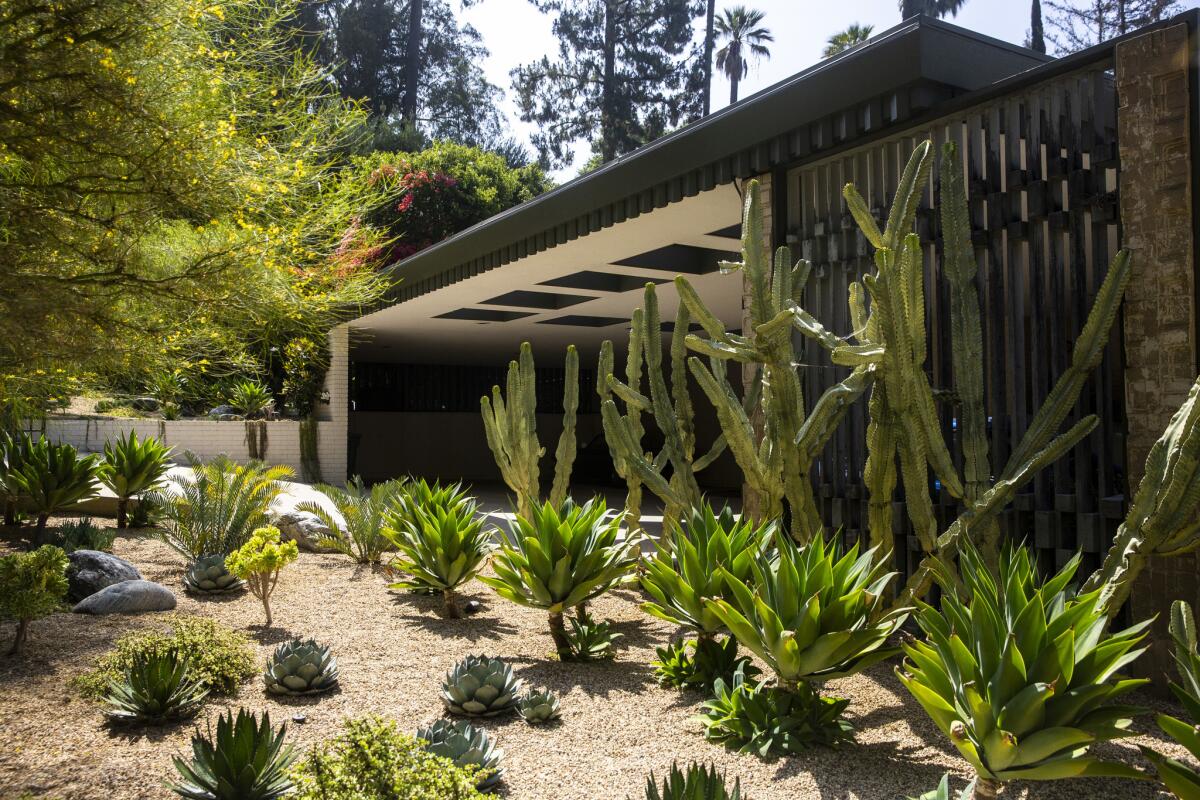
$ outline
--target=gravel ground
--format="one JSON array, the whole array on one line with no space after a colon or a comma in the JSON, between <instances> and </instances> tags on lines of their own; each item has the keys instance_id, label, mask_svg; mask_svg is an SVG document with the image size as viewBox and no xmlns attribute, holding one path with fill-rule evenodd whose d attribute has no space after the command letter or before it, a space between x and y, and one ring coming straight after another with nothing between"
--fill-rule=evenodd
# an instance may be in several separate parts
<instances>
[{"instance_id":1,"label":"gravel ground","mask_svg":"<svg viewBox=\"0 0 1200 800\"><path fill-rule=\"evenodd\" d=\"M272 602L276 626L264 631L259 602L247 593L233 599L197 601L181 591L182 559L155 540L120 538L114 552L138 565L147 579L163 582L179 594L179 613L209 616L249 633L264 661L276 644L294 636L313 637L332 646L341 665L341 686L334 694L288 701L267 698L254 678L233 698L214 698L195 721L163 728L112 731L93 704L76 695L66 684L127 631L161 624L161 615L99 618L61 613L35 623L24 657L0 657L0 798L45 797L67 800L171 797L162 782L171 776L170 755L186 750L192 731L230 706L270 712L276 721L303 711L308 722L289 726L290 740L305 746L334 735L345 716L374 713L393 718L410 731L441 716L440 679L453 662L472 652L507 658L527 684L549 687L562 695L563 720L553 727L531 727L516 717L483 721L505 751L506 780L500 794L513 800L641 800L648 771L663 772L672 761L707 760L741 779L744 794L753 800L840 799L894 800L932 788L946 769L955 773L960 786L968 771L885 665L869 673L830 684L829 691L851 698L849 717L858 729L858 743L836 750L816 749L806 756L766 762L706 743L694 718L704 697L658 688L648 665L672 628L639 611L637 594L622 589L591 603L591 610L625 635L615 662L564 665L552 659L544 614L503 601L481 584L472 584L466 595L485 604L481 614L456 622L439 617L434 599L388 593L382 572L358 566L342 556L305 554L284 572ZM1009 787L1006 798L1158 798L1151 784L1096 780ZM1104 746L1105 753L1143 764L1134 743L1150 743L1178 755L1178 748L1145 734L1135 740ZM1138 720L1138 730L1147 733L1154 726L1149 718ZM1138 698L1163 709L1160 700Z\"/></svg>"}]
</instances>

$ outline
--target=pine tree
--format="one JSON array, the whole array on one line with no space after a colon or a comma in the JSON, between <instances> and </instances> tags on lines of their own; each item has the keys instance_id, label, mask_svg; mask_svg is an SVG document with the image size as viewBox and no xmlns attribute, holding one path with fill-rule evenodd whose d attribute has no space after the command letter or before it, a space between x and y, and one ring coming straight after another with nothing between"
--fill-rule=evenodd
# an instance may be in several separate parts
<instances>
[{"instance_id":1,"label":"pine tree","mask_svg":"<svg viewBox=\"0 0 1200 800\"><path fill-rule=\"evenodd\" d=\"M1046 0L1046 24L1052 32L1046 36L1059 51L1072 52L1086 48L1169 17L1178 12L1180 7L1176 0Z\"/></svg>"},{"instance_id":2,"label":"pine tree","mask_svg":"<svg viewBox=\"0 0 1200 800\"><path fill-rule=\"evenodd\" d=\"M548 163L564 165L571 161L573 144L587 140L604 163L635 148L698 115L702 72L692 50L692 22L704 8L694 0L533 0L540 11L556 15L553 28L560 41L558 55L518 67L511 73L521 119L538 126L532 142Z\"/></svg>"},{"instance_id":3,"label":"pine tree","mask_svg":"<svg viewBox=\"0 0 1200 800\"><path fill-rule=\"evenodd\" d=\"M344 97L364 101L373 117L375 147L417 146L431 139L447 139L488 148L503 139L503 122L496 108L503 93L487 80L480 66L488 54L476 29L459 24L447 0L305 0L300 23L306 34L305 45L315 49L318 59L330 69Z\"/></svg>"},{"instance_id":4,"label":"pine tree","mask_svg":"<svg viewBox=\"0 0 1200 800\"><path fill-rule=\"evenodd\" d=\"M1031 26L1028 46L1039 53L1047 53L1045 40L1043 18L1041 4L1041 0L1032 0L1031 17Z\"/></svg>"}]
</instances>

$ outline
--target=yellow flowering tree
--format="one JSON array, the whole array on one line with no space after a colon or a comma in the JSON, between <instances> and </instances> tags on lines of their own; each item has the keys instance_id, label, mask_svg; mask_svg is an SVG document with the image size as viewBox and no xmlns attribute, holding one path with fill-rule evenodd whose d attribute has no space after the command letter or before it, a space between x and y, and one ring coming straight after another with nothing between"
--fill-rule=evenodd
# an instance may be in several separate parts
<instances>
[{"instance_id":1,"label":"yellow flowering tree","mask_svg":"<svg viewBox=\"0 0 1200 800\"><path fill-rule=\"evenodd\" d=\"M271 627L272 617L269 600L276 586L281 570L298 558L298 546L295 541L281 542L281 533L275 526L264 526L255 530L248 541L240 548L227 556L225 564L230 573L246 582L251 592L262 601L266 618L265 627Z\"/></svg>"}]
</instances>

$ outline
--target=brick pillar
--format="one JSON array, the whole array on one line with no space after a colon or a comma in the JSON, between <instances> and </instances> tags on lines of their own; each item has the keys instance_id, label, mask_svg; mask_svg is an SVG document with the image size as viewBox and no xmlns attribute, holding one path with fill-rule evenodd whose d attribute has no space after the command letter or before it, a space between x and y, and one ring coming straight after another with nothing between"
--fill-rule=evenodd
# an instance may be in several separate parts
<instances>
[{"instance_id":1,"label":"brick pillar","mask_svg":"<svg viewBox=\"0 0 1200 800\"><path fill-rule=\"evenodd\" d=\"M1186 397L1196 375L1195 243L1191 191L1192 164L1189 119L1190 104L1189 41L1187 26L1182 24L1143 35L1116 47L1120 164L1120 208L1124 245L1133 251L1133 276L1125 297L1123 331L1126 357L1127 457L1130 499L1141 477L1149 450ZM1172 600L1200 601L1196 555L1151 560L1142 574L1129 602L1134 621L1158 614L1151 651L1141 660L1140 669L1154 677L1172 672L1167 625Z\"/></svg>"},{"instance_id":2,"label":"brick pillar","mask_svg":"<svg viewBox=\"0 0 1200 800\"><path fill-rule=\"evenodd\" d=\"M330 331L328 338L330 357L330 366L325 379L325 391L328 395L329 403L318 406L318 455L322 479L328 483L341 484L347 479L348 459L349 381L350 365L349 326L344 324Z\"/></svg>"},{"instance_id":3,"label":"brick pillar","mask_svg":"<svg viewBox=\"0 0 1200 800\"><path fill-rule=\"evenodd\" d=\"M763 231L764 245L770 259L774 244L772 240L773 222L773 210L772 177L769 173L757 177L760 185L760 207L763 213ZM743 512L757 519L762 509L761 499L745 481L742 488ZM748 336L752 335L750 319L751 291L749 283L743 273L742 300L742 334ZM748 392L756 371L756 365L742 365L743 390ZM760 435L763 421L760 409L751 419Z\"/></svg>"}]
</instances>

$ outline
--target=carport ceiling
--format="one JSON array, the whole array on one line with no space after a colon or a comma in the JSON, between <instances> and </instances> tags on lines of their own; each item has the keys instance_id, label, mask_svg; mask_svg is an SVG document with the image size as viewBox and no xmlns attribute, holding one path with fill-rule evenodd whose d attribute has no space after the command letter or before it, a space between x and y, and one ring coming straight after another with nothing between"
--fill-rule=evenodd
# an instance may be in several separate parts
<instances>
[{"instance_id":1,"label":"carport ceiling","mask_svg":"<svg viewBox=\"0 0 1200 800\"><path fill-rule=\"evenodd\" d=\"M727 184L613 226L365 316L354 323L356 361L477 364L503 363L515 355L522 341L532 341L537 357L558 360L568 344L576 344L586 365L594 360L604 339L624 343L633 310L642 304L645 283L656 283L664 332L670 332L678 301L672 279L679 273L687 276L711 310L732 329L741 326L741 279L739 274L721 274L718 262L737 258L741 197L733 184Z\"/></svg>"}]
</instances>

